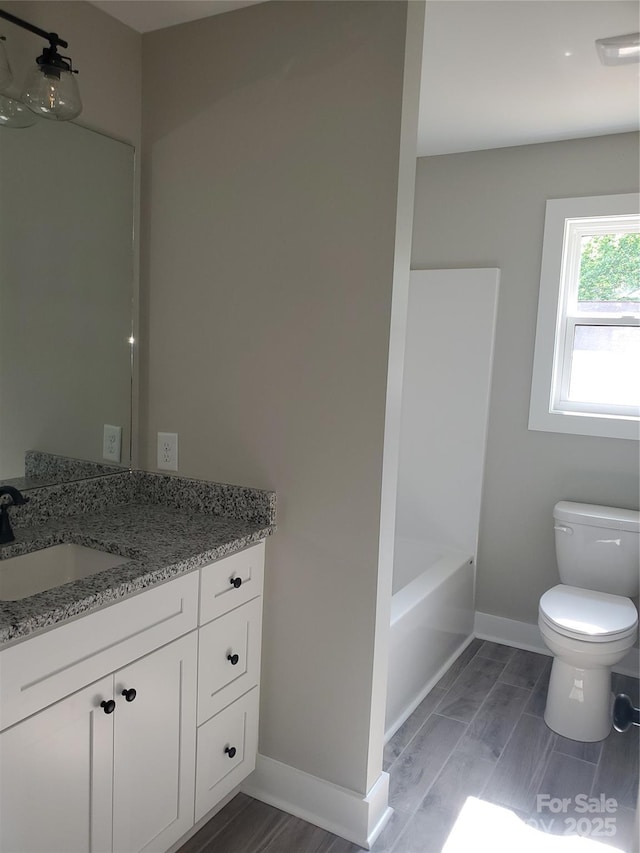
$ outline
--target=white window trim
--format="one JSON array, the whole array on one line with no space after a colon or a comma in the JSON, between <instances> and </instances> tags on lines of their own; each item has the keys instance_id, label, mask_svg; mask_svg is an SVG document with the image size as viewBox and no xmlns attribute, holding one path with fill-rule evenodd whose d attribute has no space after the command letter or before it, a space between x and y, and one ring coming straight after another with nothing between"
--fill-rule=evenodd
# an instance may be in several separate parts
<instances>
[{"instance_id":1,"label":"white window trim","mask_svg":"<svg viewBox=\"0 0 640 853\"><path fill-rule=\"evenodd\" d=\"M640 440L640 424L637 418L618 415L602 415L595 412L552 411L554 372L554 353L559 314L560 284L562 273L565 219L636 214L640 211L640 193L548 200L546 210L543 248L529 420L529 429L562 433Z\"/></svg>"}]
</instances>

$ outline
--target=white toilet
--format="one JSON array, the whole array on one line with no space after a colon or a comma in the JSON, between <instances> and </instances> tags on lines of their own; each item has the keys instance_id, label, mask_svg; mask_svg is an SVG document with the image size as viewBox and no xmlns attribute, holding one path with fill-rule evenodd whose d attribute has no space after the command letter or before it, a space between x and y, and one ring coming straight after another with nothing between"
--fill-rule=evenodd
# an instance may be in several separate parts
<instances>
[{"instance_id":1,"label":"white toilet","mask_svg":"<svg viewBox=\"0 0 640 853\"><path fill-rule=\"evenodd\" d=\"M544 719L550 728L564 737L587 742L603 740L611 731L611 667L620 661L634 644L637 636L638 613L629 596L637 596L640 584L640 513L636 511L565 501L560 501L554 509L556 553L561 583L544 593L540 599L538 624L544 641L554 656Z\"/></svg>"}]
</instances>

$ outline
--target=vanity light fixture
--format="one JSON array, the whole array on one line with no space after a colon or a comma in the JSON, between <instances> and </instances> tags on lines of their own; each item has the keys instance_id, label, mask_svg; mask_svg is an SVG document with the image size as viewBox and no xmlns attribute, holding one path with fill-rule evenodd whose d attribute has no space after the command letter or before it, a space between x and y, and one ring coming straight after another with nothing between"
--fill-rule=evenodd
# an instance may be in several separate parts
<instances>
[{"instance_id":1,"label":"vanity light fixture","mask_svg":"<svg viewBox=\"0 0 640 853\"><path fill-rule=\"evenodd\" d=\"M608 66L625 64L629 63L640 62L640 33L632 33L608 38L598 39L595 43L601 63Z\"/></svg>"},{"instance_id":2,"label":"vanity light fixture","mask_svg":"<svg viewBox=\"0 0 640 853\"><path fill-rule=\"evenodd\" d=\"M58 53L57 47L68 48L68 43L59 37L57 33L48 32L20 18L0 9L0 17L49 41L49 46L45 47L28 74L20 99L35 114L50 119L65 121L75 118L80 114L82 107L79 91L74 75L78 72L73 68L71 59Z\"/></svg>"}]
</instances>

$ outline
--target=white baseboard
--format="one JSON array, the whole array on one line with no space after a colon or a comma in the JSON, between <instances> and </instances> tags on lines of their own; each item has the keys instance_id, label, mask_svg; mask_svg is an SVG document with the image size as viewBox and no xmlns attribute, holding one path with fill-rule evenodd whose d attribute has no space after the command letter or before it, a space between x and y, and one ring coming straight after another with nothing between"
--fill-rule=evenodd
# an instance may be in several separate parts
<instances>
[{"instance_id":1,"label":"white baseboard","mask_svg":"<svg viewBox=\"0 0 640 853\"><path fill-rule=\"evenodd\" d=\"M552 655L543 640L537 625L523 622L476 611L474 627L474 632L477 638L500 643L535 652ZM612 668L616 672L638 678L640 670L639 648L635 647L630 650L622 661Z\"/></svg>"},{"instance_id":2,"label":"white baseboard","mask_svg":"<svg viewBox=\"0 0 640 853\"><path fill-rule=\"evenodd\" d=\"M368 850L379 835L393 811L388 805L389 774L382 772L366 796L334 784L262 755L258 754L255 771L244 781L241 790L246 794L298 817L350 841Z\"/></svg>"}]
</instances>

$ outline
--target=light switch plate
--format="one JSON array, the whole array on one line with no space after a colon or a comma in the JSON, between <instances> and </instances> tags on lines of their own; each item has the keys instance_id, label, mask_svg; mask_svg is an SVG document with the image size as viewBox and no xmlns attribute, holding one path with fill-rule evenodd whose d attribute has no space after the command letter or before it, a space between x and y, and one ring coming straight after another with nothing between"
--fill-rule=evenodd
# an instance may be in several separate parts
<instances>
[{"instance_id":1,"label":"light switch plate","mask_svg":"<svg viewBox=\"0 0 640 853\"><path fill-rule=\"evenodd\" d=\"M103 459L113 462L119 463L121 460L121 444L122 428L119 426L105 424L103 434Z\"/></svg>"},{"instance_id":2,"label":"light switch plate","mask_svg":"<svg viewBox=\"0 0 640 853\"><path fill-rule=\"evenodd\" d=\"M174 433L170 433L158 432L157 447L157 468L163 470L178 471L178 435Z\"/></svg>"}]
</instances>

